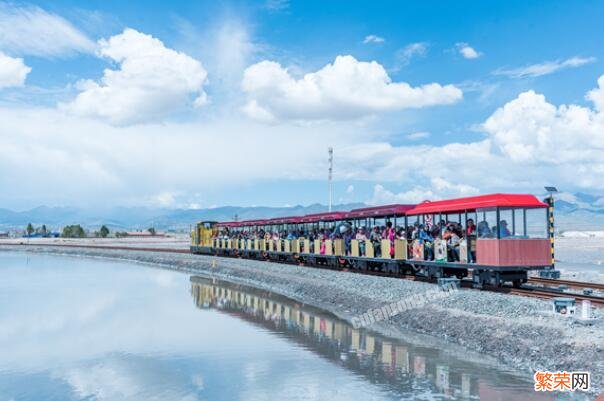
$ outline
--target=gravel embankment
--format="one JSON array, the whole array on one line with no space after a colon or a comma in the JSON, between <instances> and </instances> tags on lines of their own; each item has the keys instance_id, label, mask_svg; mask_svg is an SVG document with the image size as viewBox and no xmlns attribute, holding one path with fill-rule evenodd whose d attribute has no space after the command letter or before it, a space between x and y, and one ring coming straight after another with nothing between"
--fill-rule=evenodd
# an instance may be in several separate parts
<instances>
[{"instance_id":1,"label":"gravel embankment","mask_svg":"<svg viewBox=\"0 0 604 401\"><path fill-rule=\"evenodd\" d=\"M592 390L594 395L604 391L604 312L596 309L596 320L590 325L583 324L574 319L549 314L550 303L542 300L474 290L461 290L447 297L407 311L386 321L369 327L388 336L398 329L410 330L446 339L476 352L496 358L510 367L528 373L535 369L554 371L590 371L592 375ZM176 270L210 275L217 278L276 292L301 302L321 308L349 321L371 309L417 296L435 288L433 284L358 274L248 260L218 258L196 255L114 250L30 246L1 246L0 250L13 250L93 257L105 257L153 264Z\"/></svg>"}]
</instances>

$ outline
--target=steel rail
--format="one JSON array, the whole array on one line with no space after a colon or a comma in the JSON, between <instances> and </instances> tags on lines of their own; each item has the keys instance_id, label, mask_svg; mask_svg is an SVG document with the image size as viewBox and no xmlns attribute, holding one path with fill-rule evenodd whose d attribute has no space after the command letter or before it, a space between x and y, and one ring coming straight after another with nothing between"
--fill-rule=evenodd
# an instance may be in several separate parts
<instances>
[{"instance_id":1,"label":"steel rail","mask_svg":"<svg viewBox=\"0 0 604 401\"><path fill-rule=\"evenodd\" d=\"M586 288L602 291L604 291L604 284L600 283L595 283L581 282L569 280L561 279L555 279L536 277L528 277L528 284L541 284L550 286L555 285L555 286L566 285L566 286L578 289L588 289Z\"/></svg>"}]
</instances>

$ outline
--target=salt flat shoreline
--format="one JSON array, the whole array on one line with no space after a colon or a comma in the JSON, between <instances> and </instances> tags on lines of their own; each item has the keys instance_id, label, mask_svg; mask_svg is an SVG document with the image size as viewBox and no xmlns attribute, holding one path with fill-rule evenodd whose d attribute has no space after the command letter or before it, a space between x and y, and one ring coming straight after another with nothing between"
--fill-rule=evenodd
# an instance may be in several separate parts
<instances>
[{"instance_id":1,"label":"salt flat shoreline","mask_svg":"<svg viewBox=\"0 0 604 401\"><path fill-rule=\"evenodd\" d=\"M450 296L404 312L384 322L374 324L368 328L390 337L399 337L409 331L432 336L491 358L532 381L533 370L566 371L579 370L592 372L592 395L604 391L604 316L601 310L596 311L598 319L589 327L570 319L549 314L550 303L542 300L474 290L461 290ZM434 289L433 284L405 280L257 261L172 253L105 249L56 247L37 245L2 245L0 250L116 259L137 262L194 274L199 274L275 292L293 299L322 309L350 322L355 317L372 309L410 298Z\"/></svg>"}]
</instances>

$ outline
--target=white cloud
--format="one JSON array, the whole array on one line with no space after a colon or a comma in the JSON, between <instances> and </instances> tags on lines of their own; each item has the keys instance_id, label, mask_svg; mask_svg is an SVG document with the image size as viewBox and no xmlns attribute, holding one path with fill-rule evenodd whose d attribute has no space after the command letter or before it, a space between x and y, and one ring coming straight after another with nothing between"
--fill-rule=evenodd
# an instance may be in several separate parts
<instances>
[{"instance_id":1,"label":"white cloud","mask_svg":"<svg viewBox=\"0 0 604 401\"><path fill-rule=\"evenodd\" d=\"M415 42L417 43L412 43L397 51L396 55L398 68L409 64L412 58L417 57L423 57L427 54L428 48L428 42Z\"/></svg>"},{"instance_id":2,"label":"white cloud","mask_svg":"<svg viewBox=\"0 0 604 401\"><path fill-rule=\"evenodd\" d=\"M579 57L574 57L564 60L548 61L523 67L511 69L498 69L493 72L494 75L504 75L514 78L537 77L554 73L563 69L579 67L596 61L596 58L592 57L585 58Z\"/></svg>"},{"instance_id":3,"label":"white cloud","mask_svg":"<svg viewBox=\"0 0 604 401\"><path fill-rule=\"evenodd\" d=\"M475 59L481 56L483 54L477 51L467 43L463 42L458 42L456 46L459 52L464 58L469 59Z\"/></svg>"},{"instance_id":4,"label":"white cloud","mask_svg":"<svg viewBox=\"0 0 604 401\"><path fill-rule=\"evenodd\" d=\"M415 141L416 140L426 139L430 137L430 133L425 131L418 131L420 132L416 132L405 135L405 137L406 139Z\"/></svg>"},{"instance_id":5,"label":"white cloud","mask_svg":"<svg viewBox=\"0 0 604 401\"><path fill-rule=\"evenodd\" d=\"M203 88L206 81L207 73L201 63L185 54L166 48L160 40L132 29L126 29L123 33L99 42L99 55L107 58L119 64L119 70L106 69L100 82L87 80L80 83L81 91L71 103L62 104L61 107L76 114L105 119L113 124L130 124L159 119L192 103L196 108L209 102Z\"/></svg>"},{"instance_id":6,"label":"white cloud","mask_svg":"<svg viewBox=\"0 0 604 401\"><path fill-rule=\"evenodd\" d=\"M604 95L604 75L598 81L598 88L587 93L587 98L595 103L595 109L572 104L556 106L546 101L545 97L532 91L525 92L496 111L484 124L484 129L504 156L514 164L532 168L545 165L550 171L548 176L552 182L559 182L570 187L595 188L600 189L604 187L604 161L602 157L604 150L604 115L601 102Z\"/></svg>"},{"instance_id":7,"label":"white cloud","mask_svg":"<svg viewBox=\"0 0 604 401\"><path fill-rule=\"evenodd\" d=\"M380 184L375 185L372 197L367 203L374 204L411 203L419 203L426 200L436 200L445 197L457 197L470 196L479 193L478 189L472 186L464 184L455 184L448 181L441 177L435 177L429 180L429 186L425 186L415 185L410 189L399 193L395 193L387 189Z\"/></svg>"},{"instance_id":8,"label":"white cloud","mask_svg":"<svg viewBox=\"0 0 604 401\"><path fill-rule=\"evenodd\" d=\"M349 184L346 190L347 195L348 194L353 194L355 189L354 186L355 185Z\"/></svg>"},{"instance_id":9,"label":"white cloud","mask_svg":"<svg viewBox=\"0 0 604 401\"><path fill-rule=\"evenodd\" d=\"M0 203L7 207L20 209L44 204L94 207L110 205L144 205L182 207L192 204L208 205L221 202L221 198L215 194L228 182L228 188L269 180L324 180L323 171L315 167L324 163L324 155L316 152L316 144L325 141L338 148L351 141L356 142L369 134L356 125L343 123L318 125L309 131L307 127L283 124L267 125L250 121L180 122L151 123L143 125L115 126L101 120L77 116L54 109L0 107L0 170L12 173L0 175L0 187L8 189L0 193ZM293 196L280 202L296 202Z\"/></svg>"},{"instance_id":10,"label":"white cloud","mask_svg":"<svg viewBox=\"0 0 604 401\"><path fill-rule=\"evenodd\" d=\"M38 7L32 6L17 6L11 3L0 3L0 49L14 54L39 56L44 57L55 57L68 55L77 52L94 52L95 44L82 32L73 26L70 22L55 14L49 13Z\"/></svg>"},{"instance_id":11,"label":"white cloud","mask_svg":"<svg viewBox=\"0 0 604 401\"><path fill-rule=\"evenodd\" d=\"M382 43L386 40L384 38L373 34L370 34L365 37L362 43L364 44L375 43Z\"/></svg>"},{"instance_id":12,"label":"white cloud","mask_svg":"<svg viewBox=\"0 0 604 401\"><path fill-rule=\"evenodd\" d=\"M317 151L317 144L328 143L336 149L335 181L342 183L363 182L379 183L384 187L374 196L376 203L419 200L495 191L539 192L546 183L570 192L582 189L600 192L604 189L604 113L601 108L604 97L604 77L600 77L597 88L588 92L587 97L596 107L551 104L544 96L531 91L523 93L494 112L480 127L486 136L479 141L438 145L406 142L402 147L393 145L371 126L353 121L317 122L312 126L277 122L269 126L247 120L179 123L171 122L124 126L113 126L100 120L77 116L52 109L0 108L0 170L12 172L0 176L0 203L10 208L35 206L40 203L95 206L111 204L138 204L151 202L177 206L221 204L223 200L215 194L241 186L273 181L298 180L306 186L310 181L323 182L324 154ZM279 203L296 203L297 195L286 193ZM391 190L390 185L406 189L400 193ZM359 190L355 187L355 198L359 198ZM249 203L265 202L259 198Z\"/></svg>"},{"instance_id":13,"label":"white cloud","mask_svg":"<svg viewBox=\"0 0 604 401\"><path fill-rule=\"evenodd\" d=\"M300 79L293 78L287 69L272 61L263 61L246 68L242 85L249 99L243 110L251 117L261 120L285 119L298 120L340 120L353 119L379 112L454 103L462 99L462 91L452 85L442 85L434 83L413 87L404 82L397 83L392 81L383 67L377 62L361 62L350 56L338 56L334 62L315 72L306 74Z\"/></svg>"},{"instance_id":14,"label":"white cloud","mask_svg":"<svg viewBox=\"0 0 604 401\"><path fill-rule=\"evenodd\" d=\"M27 66L21 58L13 58L6 55L0 51L0 89L7 87L23 86L27 76L31 70L31 68Z\"/></svg>"},{"instance_id":15,"label":"white cloud","mask_svg":"<svg viewBox=\"0 0 604 401\"><path fill-rule=\"evenodd\" d=\"M419 187L416 187L407 191L396 193L386 189L383 185L377 184L374 188L372 197L366 202L375 205L403 203L409 203L414 204L419 203L425 200L433 200L437 198L433 191Z\"/></svg>"},{"instance_id":16,"label":"white cloud","mask_svg":"<svg viewBox=\"0 0 604 401\"><path fill-rule=\"evenodd\" d=\"M171 207L175 206L176 199L179 194L178 192L164 191L152 197L152 203L158 206L163 207Z\"/></svg>"},{"instance_id":17,"label":"white cloud","mask_svg":"<svg viewBox=\"0 0 604 401\"><path fill-rule=\"evenodd\" d=\"M592 90L587 93L586 98L594 103L595 107L600 113L604 113L604 75L600 76L597 82L598 83L598 87Z\"/></svg>"},{"instance_id":18,"label":"white cloud","mask_svg":"<svg viewBox=\"0 0 604 401\"><path fill-rule=\"evenodd\" d=\"M554 183L560 188L570 191L581 189L604 190L604 113L600 108L604 93L604 76L598 80L598 88L588 92L587 98L595 103L595 108L570 104L557 106L547 102L544 96L531 91L525 92L495 111L481 127L487 137L479 142L461 143L450 143L439 146L423 145L395 147L387 143L368 142L355 144L340 150L340 164L347 166L342 179L373 180L383 183L395 182L409 189L401 194L392 195L379 190L373 198L408 200L430 195L455 196L477 192L506 191L541 191L544 184Z\"/></svg>"}]
</instances>

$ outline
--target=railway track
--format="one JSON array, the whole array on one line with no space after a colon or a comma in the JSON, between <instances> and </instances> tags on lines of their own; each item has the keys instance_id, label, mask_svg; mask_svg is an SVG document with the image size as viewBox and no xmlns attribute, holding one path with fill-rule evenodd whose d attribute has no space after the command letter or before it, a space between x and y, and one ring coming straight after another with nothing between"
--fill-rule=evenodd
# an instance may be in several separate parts
<instances>
[{"instance_id":1,"label":"railway track","mask_svg":"<svg viewBox=\"0 0 604 401\"><path fill-rule=\"evenodd\" d=\"M508 291L503 291L509 294L540 298L545 299L551 299L557 297L565 297L574 298L578 302L586 300L590 301L593 306L600 307L604 307L604 297L593 295L588 295L572 293L568 293L538 288L509 288Z\"/></svg>"},{"instance_id":2,"label":"railway track","mask_svg":"<svg viewBox=\"0 0 604 401\"><path fill-rule=\"evenodd\" d=\"M589 289L601 291L604 291L604 284L596 283L581 282L571 281L573 280L554 279L535 277L530 277L528 280L528 284L535 284L549 286L557 286L564 285L570 288L581 289Z\"/></svg>"},{"instance_id":3,"label":"railway track","mask_svg":"<svg viewBox=\"0 0 604 401\"><path fill-rule=\"evenodd\" d=\"M593 306L604 307L604 297L599 296L573 293L567 293L555 288L532 287L528 286L523 288L503 287L487 287L486 290L504 293L514 295L548 299L563 296L575 298L578 301L589 300ZM190 254L189 249L175 248L163 248L141 247L91 245L68 244L0 244L3 245L12 245L33 246L77 248L100 249L170 253ZM542 285L565 285L571 288L580 289L589 288L597 290L604 291L604 284L579 282L568 280L552 279L532 277L527 281L529 285L539 284ZM409 280L434 282L435 281L424 277L410 275L394 276L391 274L379 272L360 272L348 269L343 269L343 271L389 277L397 277ZM461 284L465 287L469 286L467 281L462 280Z\"/></svg>"}]
</instances>

